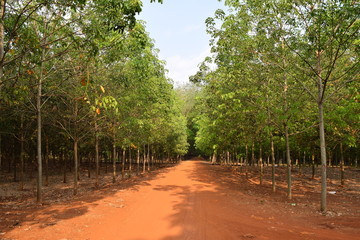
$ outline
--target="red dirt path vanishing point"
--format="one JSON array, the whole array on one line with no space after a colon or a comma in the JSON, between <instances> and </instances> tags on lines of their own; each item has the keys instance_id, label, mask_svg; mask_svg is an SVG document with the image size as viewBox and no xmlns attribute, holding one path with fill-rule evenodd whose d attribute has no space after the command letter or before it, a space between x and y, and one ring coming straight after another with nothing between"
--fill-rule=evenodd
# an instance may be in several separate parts
<instances>
[{"instance_id":1,"label":"red dirt path vanishing point","mask_svg":"<svg viewBox=\"0 0 360 240\"><path fill-rule=\"evenodd\" d=\"M98 240L149 240L191 239L198 240L243 239L271 239L282 240L299 239L303 240L320 239L360 239L360 231L348 231L341 229L321 227L318 216L298 217L284 211L279 211L272 204L259 204L256 197L248 195L226 182L226 177L221 176L213 170L213 166L203 161L185 161L175 167L164 170L154 178L125 189L111 188L111 194L100 190L93 193L96 196L69 204L48 206L31 215L18 226L4 235L0 239L73 240L81 239Z\"/></svg>"}]
</instances>

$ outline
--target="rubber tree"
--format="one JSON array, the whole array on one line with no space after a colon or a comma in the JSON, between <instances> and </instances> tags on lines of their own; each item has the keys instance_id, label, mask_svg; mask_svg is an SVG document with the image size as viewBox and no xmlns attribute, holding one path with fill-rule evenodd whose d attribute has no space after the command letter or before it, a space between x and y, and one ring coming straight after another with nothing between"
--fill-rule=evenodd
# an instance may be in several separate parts
<instances>
[{"instance_id":1,"label":"rubber tree","mask_svg":"<svg viewBox=\"0 0 360 240\"><path fill-rule=\"evenodd\" d=\"M358 45L356 42L359 38L360 23L358 17L360 12L358 3L352 2L345 2L334 0L324 2L318 1L291 3L291 7L289 11L285 12L286 17L296 20L288 23L301 30L296 32L291 36L286 39L286 44L297 56L297 66L299 71L308 76L312 86L307 83L309 82L299 80L299 84L303 87L317 104L318 110L319 134L321 162L321 211L326 213L327 207L327 202L326 198L327 192L326 176L327 160L326 154L324 106L331 95L338 94L340 89L352 82L358 80L359 68L359 59L348 57L358 51ZM342 64L338 64L343 61L346 62L346 67Z\"/></svg>"}]
</instances>

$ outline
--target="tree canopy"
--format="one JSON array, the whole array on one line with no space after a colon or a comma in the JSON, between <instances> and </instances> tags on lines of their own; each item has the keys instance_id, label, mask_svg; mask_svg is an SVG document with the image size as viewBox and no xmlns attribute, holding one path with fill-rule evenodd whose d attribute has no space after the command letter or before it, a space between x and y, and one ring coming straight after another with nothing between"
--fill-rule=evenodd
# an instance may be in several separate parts
<instances>
[{"instance_id":1,"label":"tree canopy","mask_svg":"<svg viewBox=\"0 0 360 240\"><path fill-rule=\"evenodd\" d=\"M215 16L206 20L207 30L212 37L211 44L214 55L212 59L207 58L200 66L199 72L189 79L203 87L199 97L200 112L196 122L199 128L196 138L196 146L208 155L223 155L230 152L236 155L246 150L246 154L238 155L247 158L247 150L250 145L262 159L262 149L270 149L273 141L277 150L284 150L288 169L288 197L291 198L291 170L294 157L303 152L310 154L314 152L318 155L322 166L322 187L321 210L326 212L326 168L329 160L325 153L332 152L340 143L349 146L349 151L358 152L359 140L358 124L359 110L358 96L360 64L359 59L359 35L360 31L359 10L359 3L352 1L285 1L271 0L267 1L224 1L229 8L227 12L220 10L216 11ZM217 69L209 71L208 62L216 63ZM316 137L315 128L319 129Z\"/></svg>"},{"instance_id":2,"label":"tree canopy","mask_svg":"<svg viewBox=\"0 0 360 240\"><path fill-rule=\"evenodd\" d=\"M26 146L19 154L33 159L36 148L38 175L38 201L41 201L41 194L44 154L46 159L50 152L54 155L62 153L73 158L75 169L79 168L79 157L94 152L96 161L96 174L98 174L99 157L104 156L114 146L114 153L120 149L145 152L149 150L159 158L176 158L187 153L186 121L179 107L179 102L172 85L172 80L167 77L164 62L160 60L153 42L146 31L144 23L136 20L136 16L142 9L142 2L138 0L64 1L59 0L49 1L28 0L30 1L1 1L0 44L0 127L1 148L3 157L16 149L8 149L4 147L14 141L14 136L22 136L21 141ZM77 192L77 169L74 179L74 194ZM113 154L114 164L117 157Z\"/></svg>"}]
</instances>

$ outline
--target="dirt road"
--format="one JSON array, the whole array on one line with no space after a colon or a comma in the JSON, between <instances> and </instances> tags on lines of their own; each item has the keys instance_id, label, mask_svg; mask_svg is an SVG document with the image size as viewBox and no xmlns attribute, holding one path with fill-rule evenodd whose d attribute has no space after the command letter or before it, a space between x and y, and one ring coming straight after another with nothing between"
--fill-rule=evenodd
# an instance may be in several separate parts
<instances>
[{"instance_id":1,"label":"dirt road","mask_svg":"<svg viewBox=\"0 0 360 240\"><path fill-rule=\"evenodd\" d=\"M231 176L217 172L212 166L205 162L197 161L184 161L180 165L164 170L159 174L152 178L127 188L111 188L106 191L98 191L91 196L73 203L69 206L68 204L52 205L30 214L11 230L6 232L0 239L45 239L58 240L83 239L96 240L100 239L109 240L113 239L122 240L143 240L152 239L157 240L180 239L208 240L231 239L333 239L359 239L360 230L339 228L326 217L316 216L301 217L291 210L279 210L278 206L274 206L242 191Z\"/></svg>"}]
</instances>

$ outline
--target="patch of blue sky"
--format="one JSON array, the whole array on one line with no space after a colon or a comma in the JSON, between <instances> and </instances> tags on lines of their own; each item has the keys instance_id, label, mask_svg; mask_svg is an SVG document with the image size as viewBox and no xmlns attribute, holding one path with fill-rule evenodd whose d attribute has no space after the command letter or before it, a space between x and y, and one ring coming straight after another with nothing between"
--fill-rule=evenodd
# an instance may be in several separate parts
<instances>
[{"instance_id":1,"label":"patch of blue sky","mask_svg":"<svg viewBox=\"0 0 360 240\"><path fill-rule=\"evenodd\" d=\"M146 28L149 33L151 38L155 40L155 47L159 49L159 58L166 61L166 67L168 70L168 77L174 81L175 86L179 86L188 83L189 76L193 75L197 72L199 64L204 60L206 56L210 56L210 48L209 44L210 36L206 32L205 20L209 17L213 17L216 9L225 9L224 3L217 0L164 0L164 4L156 3L150 3L150 0L143 0L143 8L142 12L138 18L146 22Z\"/></svg>"}]
</instances>

